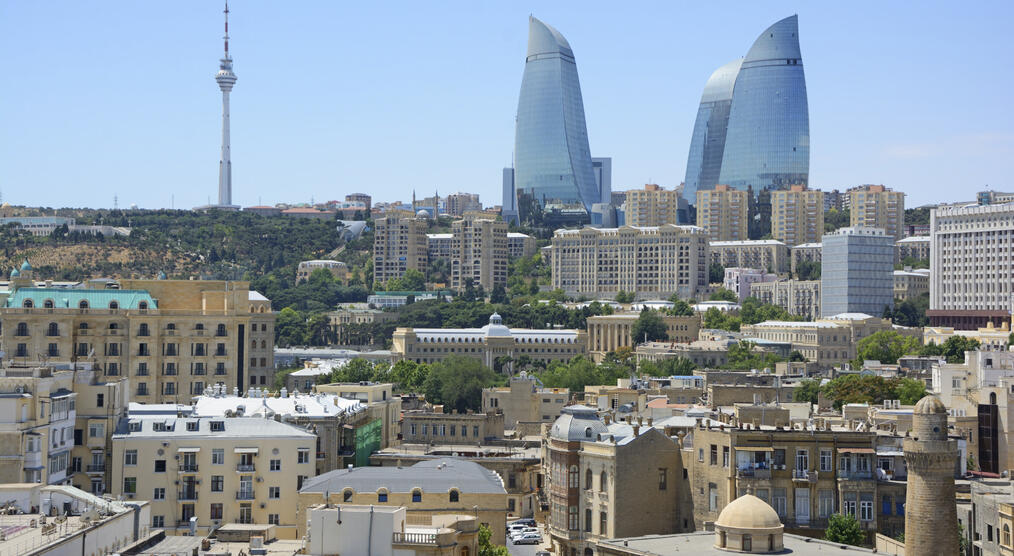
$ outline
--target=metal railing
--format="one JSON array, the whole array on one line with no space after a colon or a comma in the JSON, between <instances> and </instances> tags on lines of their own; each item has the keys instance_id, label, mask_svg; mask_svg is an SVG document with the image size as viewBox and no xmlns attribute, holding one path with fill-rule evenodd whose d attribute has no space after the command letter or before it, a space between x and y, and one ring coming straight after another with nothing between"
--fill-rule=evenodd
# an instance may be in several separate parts
<instances>
[{"instance_id":1,"label":"metal railing","mask_svg":"<svg viewBox=\"0 0 1014 556\"><path fill-rule=\"evenodd\" d=\"M106 468L105 464L90 464L86 466L86 473L104 473Z\"/></svg>"},{"instance_id":2,"label":"metal railing","mask_svg":"<svg viewBox=\"0 0 1014 556\"><path fill-rule=\"evenodd\" d=\"M237 464L236 468L238 472L255 472L255 464Z\"/></svg>"},{"instance_id":3,"label":"metal railing","mask_svg":"<svg viewBox=\"0 0 1014 556\"><path fill-rule=\"evenodd\" d=\"M198 491L195 487L195 489L184 489L179 492L177 498L180 501L194 501L198 499Z\"/></svg>"},{"instance_id":4,"label":"metal railing","mask_svg":"<svg viewBox=\"0 0 1014 556\"><path fill-rule=\"evenodd\" d=\"M392 543L397 544L412 544L437 545L437 535L434 533L410 533L394 532L392 535Z\"/></svg>"},{"instance_id":5,"label":"metal railing","mask_svg":"<svg viewBox=\"0 0 1014 556\"><path fill-rule=\"evenodd\" d=\"M254 500L254 492L252 491L241 490L236 492L236 500Z\"/></svg>"},{"instance_id":6,"label":"metal railing","mask_svg":"<svg viewBox=\"0 0 1014 556\"><path fill-rule=\"evenodd\" d=\"M179 464L179 472L184 473L194 473L198 472L199 466L198 464Z\"/></svg>"}]
</instances>

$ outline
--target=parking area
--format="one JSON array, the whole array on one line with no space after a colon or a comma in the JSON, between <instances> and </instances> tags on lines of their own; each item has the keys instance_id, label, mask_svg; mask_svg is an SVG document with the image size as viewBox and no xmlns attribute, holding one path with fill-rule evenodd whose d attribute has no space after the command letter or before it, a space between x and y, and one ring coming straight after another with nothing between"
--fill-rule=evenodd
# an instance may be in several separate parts
<instances>
[{"instance_id":1,"label":"parking area","mask_svg":"<svg viewBox=\"0 0 1014 556\"><path fill-rule=\"evenodd\" d=\"M542 537L542 543L538 544L521 544L515 545L508 538L507 543L508 552L513 556L535 556L537 552L548 550L549 542L549 538L545 531L545 527L540 524L536 525Z\"/></svg>"}]
</instances>

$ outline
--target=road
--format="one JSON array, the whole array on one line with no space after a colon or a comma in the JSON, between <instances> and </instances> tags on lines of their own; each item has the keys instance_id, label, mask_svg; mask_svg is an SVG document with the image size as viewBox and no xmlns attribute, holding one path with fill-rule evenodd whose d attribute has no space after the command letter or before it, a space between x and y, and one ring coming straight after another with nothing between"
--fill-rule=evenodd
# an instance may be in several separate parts
<instances>
[{"instance_id":1,"label":"road","mask_svg":"<svg viewBox=\"0 0 1014 556\"><path fill-rule=\"evenodd\" d=\"M514 545L508 538L507 543L508 550L511 556L535 556L536 552L542 550L547 550L548 540L544 526L539 525L539 529L543 536L543 545Z\"/></svg>"}]
</instances>

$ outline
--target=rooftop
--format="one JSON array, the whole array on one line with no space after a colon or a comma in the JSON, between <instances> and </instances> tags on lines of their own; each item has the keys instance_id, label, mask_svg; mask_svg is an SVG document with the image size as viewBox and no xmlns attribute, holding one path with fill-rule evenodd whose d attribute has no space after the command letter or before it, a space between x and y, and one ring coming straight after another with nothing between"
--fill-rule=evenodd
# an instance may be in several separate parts
<instances>
[{"instance_id":1,"label":"rooftop","mask_svg":"<svg viewBox=\"0 0 1014 556\"><path fill-rule=\"evenodd\" d=\"M152 417L130 417L125 426L121 423L113 437L114 440L120 438L178 438L182 439L221 438L261 438L298 437L315 438L315 435L295 426L265 418L249 417L216 417L191 418L162 416ZM211 422L222 422L222 430L211 431ZM187 423L197 423L195 430L188 430ZM140 430L129 430L136 427Z\"/></svg>"},{"instance_id":2,"label":"rooftop","mask_svg":"<svg viewBox=\"0 0 1014 556\"><path fill-rule=\"evenodd\" d=\"M637 537L612 539L599 541L600 545L622 553L657 556L680 556L688 554L704 555L709 554L727 554L728 552L715 548L715 532L701 531L692 533L668 535L652 535ZM797 535L783 534L784 550L778 554L802 556L820 556L832 554L873 554L874 550L844 545Z\"/></svg>"},{"instance_id":3,"label":"rooftop","mask_svg":"<svg viewBox=\"0 0 1014 556\"><path fill-rule=\"evenodd\" d=\"M437 459L422 461L409 467L365 467L333 470L305 481L300 493L339 493L348 487L357 492L375 492L382 488L392 492L408 492L417 487L425 493L445 493L453 489L472 494L507 494L502 480L498 474L475 463L461 458L446 457Z\"/></svg>"}]
</instances>

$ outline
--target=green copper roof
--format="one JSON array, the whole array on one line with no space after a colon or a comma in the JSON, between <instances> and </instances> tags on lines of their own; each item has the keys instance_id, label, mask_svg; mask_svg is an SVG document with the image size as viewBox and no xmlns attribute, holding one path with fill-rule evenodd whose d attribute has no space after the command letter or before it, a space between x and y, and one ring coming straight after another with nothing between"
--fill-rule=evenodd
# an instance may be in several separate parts
<instances>
[{"instance_id":1,"label":"green copper roof","mask_svg":"<svg viewBox=\"0 0 1014 556\"><path fill-rule=\"evenodd\" d=\"M116 301L120 309L138 309L141 302L146 302L149 309L157 309L157 304L148 292L144 290L103 290L48 288L18 288L7 299L6 307L24 307L25 300L31 299L33 308L43 308L46 300L52 300L55 308L81 308L81 301L87 301L87 308L100 309L108 309L111 302Z\"/></svg>"},{"instance_id":2,"label":"green copper roof","mask_svg":"<svg viewBox=\"0 0 1014 556\"><path fill-rule=\"evenodd\" d=\"M21 271L32 270L32 267L29 262L27 258L26 258L21 266Z\"/></svg>"}]
</instances>

